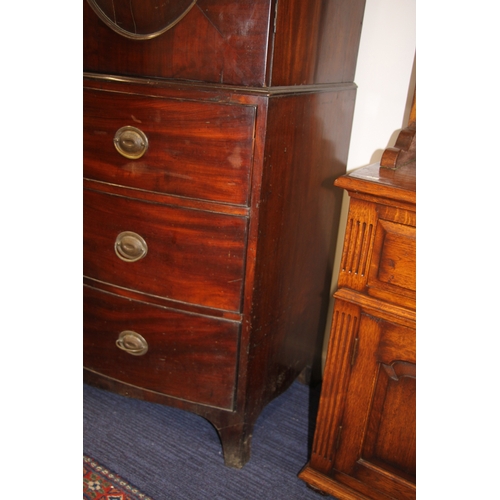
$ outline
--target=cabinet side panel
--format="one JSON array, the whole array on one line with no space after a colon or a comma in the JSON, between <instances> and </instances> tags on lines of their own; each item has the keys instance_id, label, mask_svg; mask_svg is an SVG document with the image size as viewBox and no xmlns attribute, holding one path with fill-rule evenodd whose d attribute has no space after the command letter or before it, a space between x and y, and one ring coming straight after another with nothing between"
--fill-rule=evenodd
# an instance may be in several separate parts
<instances>
[{"instance_id":1,"label":"cabinet side panel","mask_svg":"<svg viewBox=\"0 0 500 500\"><path fill-rule=\"evenodd\" d=\"M313 377L319 378L321 354L327 311L342 192L333 186L334 179L345 172L355 96L355 88L346 90L271 98L269 104L267 142L265 151L262 190L259 212L259 238L251 319L254 328L251 346L252 377L256 382L255 387L264 387L265 399L274 395L308 365L313 367Z\"/></svg>"},{"instance_id":2,"label":"cabinet side panel","mask_svg":"<svg viewBox=\"0 0 500 500\"><path fill-rule=\"evenodd\" d=\"M272 82L272 86L328 83L339 82L353 82L365 5L365 0L307 0L279 0L278 6L274 47Z\"/></svg>"}]
</instances>

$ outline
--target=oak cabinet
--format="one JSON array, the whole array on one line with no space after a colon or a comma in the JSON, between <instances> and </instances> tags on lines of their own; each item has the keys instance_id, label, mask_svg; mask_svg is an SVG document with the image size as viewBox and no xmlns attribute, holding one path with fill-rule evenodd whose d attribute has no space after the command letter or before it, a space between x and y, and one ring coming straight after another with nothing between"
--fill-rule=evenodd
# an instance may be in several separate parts
<instances>
[{"instance_id":1,"label":"oak cabinet","mask_svg":"<svg viewBox=\"0 0 500 500\"><path fill-rule=\"evenodd\" d=\"M333 315L331 332L311 459L299 476L307 483L340 499L413 499L416 493L416 241L415 162L397 169L384 168L377 164L357 170L337 180L337 185L347 189L350 196L350 204Z\"/></svg>"}]
</instances>

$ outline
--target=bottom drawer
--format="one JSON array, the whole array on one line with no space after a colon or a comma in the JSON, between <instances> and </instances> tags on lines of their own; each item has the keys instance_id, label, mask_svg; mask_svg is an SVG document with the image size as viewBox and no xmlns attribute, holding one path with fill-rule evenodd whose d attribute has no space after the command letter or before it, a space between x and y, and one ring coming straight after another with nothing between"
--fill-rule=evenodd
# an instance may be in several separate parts
<instances>
[{"instance_id":1,"label":"bottom drawer","mask_svg":"<svg viewBox=\"0 0 500 500\"><path fill-rule=\"evenodd\" d=\"M237 351L240 323L182 312L125 298L84 285L84 367L126 383L188 401L232 410L236 379ZM143 347L148 348L144 354L139 353Z\"/></svg>"}]
</instances>

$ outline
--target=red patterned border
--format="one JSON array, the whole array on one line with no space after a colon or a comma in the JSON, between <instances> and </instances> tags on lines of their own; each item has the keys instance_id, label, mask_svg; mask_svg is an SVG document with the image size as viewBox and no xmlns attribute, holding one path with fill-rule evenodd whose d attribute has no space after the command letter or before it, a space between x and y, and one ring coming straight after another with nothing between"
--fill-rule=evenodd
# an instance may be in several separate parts
<instances>
[{"instance_id":1,"label":"red patterned border","mask_svg":"<svg viewBox=\"0 0 500 500\"><path fill-rule=\"evenodd\" d=\"M154 500L141 492L135 487L116 474L110 471L101 465L95 460L83 455L83 500Z\"/></svg>"}]
</instances>

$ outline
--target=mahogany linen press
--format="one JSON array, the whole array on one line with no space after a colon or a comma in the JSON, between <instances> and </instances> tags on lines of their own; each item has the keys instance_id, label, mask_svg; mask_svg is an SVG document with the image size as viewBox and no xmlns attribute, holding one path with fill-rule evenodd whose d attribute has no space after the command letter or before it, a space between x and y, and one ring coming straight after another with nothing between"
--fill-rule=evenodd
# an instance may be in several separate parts
<instances>
[{"instance_id":1,"label":"mahogany linen press","mask_svg":"<svg viewBox=\"0 0 500 500\"><path fill-rule=\"evenodd\" d=\"M356 91L353 82L365 0L126 0L83 0L84 120L83 134L84 247L84 381L118 393L191 411L209 420L219 432L226 466L242 467L249 458L253 426L264 406L287 388L302 372L318 378L342 193L332 182L345 172Z\"/></svg>"}]
</instances>

